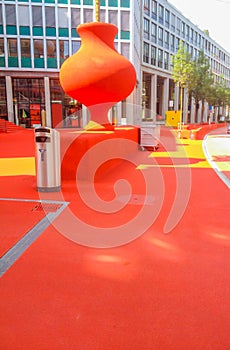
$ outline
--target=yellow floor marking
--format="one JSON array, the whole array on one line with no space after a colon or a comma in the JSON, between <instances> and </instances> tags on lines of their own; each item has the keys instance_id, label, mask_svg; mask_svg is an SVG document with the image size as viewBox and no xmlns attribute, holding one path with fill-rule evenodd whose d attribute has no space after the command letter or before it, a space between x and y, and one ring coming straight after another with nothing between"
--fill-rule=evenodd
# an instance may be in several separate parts
<instances>
[{"instance_id":1,"label":"yellow floor marking","mask_svg":"<svg viewBox=\"0 0 230 350\"><path fill-rule=\"evenodd\" d=\"M20 158L0 158L0 176L7 176L26 175L35 175L35 158L33 157L24 157Z\"/></svg>"}]
</instances>

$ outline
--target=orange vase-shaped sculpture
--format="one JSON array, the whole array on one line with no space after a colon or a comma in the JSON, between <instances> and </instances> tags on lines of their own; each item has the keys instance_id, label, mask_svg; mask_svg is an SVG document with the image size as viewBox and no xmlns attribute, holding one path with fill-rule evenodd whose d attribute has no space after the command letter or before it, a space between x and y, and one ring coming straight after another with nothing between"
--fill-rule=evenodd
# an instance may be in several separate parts
<instances>
[{"instance_id":1,"label":"orange vase-shaped sculpture","mask_svg":"<svg viewBox=\"0 0 230 350\"><path fill-rule=\"evenodd\" d=\"M82 42L79 51L74 54L65 61L62 66L60 72L60 82L65 92L70 96L85 105L90 111L91 120L107 128L111 126L108 120L108 110L116 103L126 98L131 93L135 86L136 82L136 73L134 67L131 62L117 52L114 46L114 40L117 33L117 27L111 24L99 22L93 22L80 25L76 28L79 34Z\"/></svg>"}]
</instances>

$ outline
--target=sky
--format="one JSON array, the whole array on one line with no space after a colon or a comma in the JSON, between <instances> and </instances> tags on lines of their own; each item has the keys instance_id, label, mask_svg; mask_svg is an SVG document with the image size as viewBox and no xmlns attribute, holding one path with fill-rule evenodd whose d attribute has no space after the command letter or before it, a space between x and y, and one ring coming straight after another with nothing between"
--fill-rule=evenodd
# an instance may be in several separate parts
<instances>
[{"instance_id":1,"label":"sky","mask_svg":"<svg viewBox=\"0 0 230 350\"><path fill-rule=\"evenodd\" d=\"M208 29L210 37L214 40L226 50L230 53L230 0L169 0L167 1L173 5L187 18L194 24L198 26L202 30Z\"/></svg>"}]
</instances>

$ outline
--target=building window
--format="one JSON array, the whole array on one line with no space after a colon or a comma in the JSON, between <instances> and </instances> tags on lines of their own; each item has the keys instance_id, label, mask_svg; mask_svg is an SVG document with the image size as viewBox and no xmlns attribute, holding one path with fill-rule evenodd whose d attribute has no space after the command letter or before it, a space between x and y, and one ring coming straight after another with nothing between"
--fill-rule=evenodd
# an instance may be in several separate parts
<instances>
[{"instance_id":1,"label":"building window","mask_svg":"<svg viewBox=\"0 0 230 350\"><path fill-rule=\"evenodd\" d=\"M158 44L162 46L163 46L163 28L159 27L158 30Z\"/></svg>"},{"instance_id":2,"label":"building window","mask_svg":"<svg viewBox=\"0 0 230 350\"><path fill-rule=\"evenodd\" d=\"M164 7L161 5L159 5L159 23L163 24L164 16Z\"/></svg>"},{"instance_id":3,"label":"building window","mask_svg":"<svg viewBox=\"0 0 230 350\"><path fill-rule=\"evenodd\" d=\"M172 33L170 36L170 47L171 51L173 51L174 53L175 47L175 37Z\"/></svg>"},{"instance_id":4,"label":"building window","mask_svg":"<svg viewBox=\"0 0 230 350\"><path fill-rule=\"evenodd\" d=\"M38 6L32 6L32 17L33 27L41 27L42 29L42 7Z\"/></svg>"},{"instance_id":5,"label":"building window","mask_svg":"<svg viewBox=\"0 0 230 350\"><path fill-rule=\"evenodd\" d=\"M151 40L156 43L157 39L157 28L156 24L152 23L151 26Z\"/></svg>"},{"instance_id":6,"label":"building window","mask_svg":"<svg viewBox=\"0 0 230 350\"><path fill-rule=\"evenodd\" d=\"M81 42L79 41L72 41L72 54L76 53L79 49L81 45Z\"/></svg>"},{"instance_id":7,"label":"building window","mask_svg":"<svg viewBox=\"0 0 230 350\"><path fill-rule=\"evenodd\" d=\"M84 22L93 22L93 11L94 10L85 8L83 14L84 18Z\"/></svg>"},{"instance_id":8,"label":"building window","mask_svg":"<svg viewBox=\"0 0 230 350\"><path fill-rule=\"evenodd\" d=\"M121 11L121 30L124 31L129 31L130 25L130 16L129 12L125 11Z\"/></svg>"},{"instance_id":9,"label":"building window","mask_svg":"<svg viewBox=\"0 0 230 350\"><path fill-rule=\"evenodd\" d=\"M157 2L154 0L152 0L152 17L155 21L157 18Z\"/></svg>"},{"instance_id":10,"label":"building window","mask_svg":"<svg viewBox=\"0 0 230 350\"><path fill-rule=\"evenodd\" d=\"M144 42L143 53L143 60L145 63L149 63L149 44Z\"/></svg>"},{"instance_id":11,"label":"building window","mask_svg":"<svg viewBox=\"0 0 230 350\"><path fill-rule=\"evenodd\" d=\"M117 26L118 22L117 15L117 11L111 10L109 10L108 13L109 23L113 24Z\"/></svg>"},{"instance_id":12,"label":"building window","mask_svg":"<svg viewBox=\"0 0 230 350\"><path fill-rule=\"evenodd\" d=\"M68 28L68 12L67 8L63 8L59 7L58 10L58 24L59 28Z\"/></svg>"},{"instance_id":13,"label":"building window","mask_svg":"<svg viewBox=\"0 0 230 350\"><path fill-rule=\"evenodd\" d=\"M16 14L15 9L16 11L16 6L14 5L5 5L5 11L6 15L5 17L6 21L6 25L16 25Z\"/></svg>"},{"instance_id":14,"label":"building window","mask_svg":"<svg viewBox=\"0 0 230 350\"><path fill-rule=\"evenodd\" d=\"M176 38L176 51L178 51L179 47L179 45L180 39L178 38Z\"/></svg>"},{"instance_id":15,"label":"building window","mask_svg":"<svg viewBox=\"0 0 230 350\"><path fill-rule=\"evenodd\" d=\"M175 15L173 14L171 14L171 27L172 31L176 32L175 31Z\"/></svg>"},{"instance_id":16,"label":"building window","mask_svg":"<svg viewBox=\"0 0 230 350\"><path fill-rule=\"evenodd\" d=\"M145 18L144 19L143 27L144 29L144 37L145 39L149 39L149 31L150 21Z\"/></svg>"},{"instance_id":17,"label":"building window","mask_svg":"<svg viewBox=\"0 0 230 350\"><path fill-rule=\"evenodd\" d=\"M156 65L156 47L152 46L151 47L151 65L157 66Z\"/></svg>"},{"instance_id":18,"label":"building window","mask_svg":"<svg viewBox=\"0 0 230 350\"><path fill-rule=\"evenodd\" d=\"M55 26L56 28L55 19L55 8L53 7L46 7L45 10L45 15L46 31L46 35L51 36L55 36L56 34Z\"/></svg>"},{"instance_id":19,"label":"building window","mask_svg":"<svg viewBox=\"0 0 230 350\"><path fill-rule=\"evenodd\" d=\"M181 34L184 39L185 36L185 24L182 20L181 25Z\"/></svg>"},{"instance_id":20,"label":"building window","mask_svg":"<svg viewBox=\"0 0 230 350\"><path fill-rule=\"evenodd\" d=\"M44 68L44 49L43 40L39 40L34 40L34 67L37 68Z\"/></svg>"},{"instance_id":21,"label":"building window","mask_svg":"<svg viewBox=\"0 0 230 350\"><path fill-rule=\"evenodd\" d=\"M158 67L162 68L163 66L163 50L159 49L158 50Z\"/></svg>"},{"instance_id":22,"label":"building window","mask_svg":"<svg viewBox=\"0 0 230 350\"><path fill-rule=\"evenodd\" d=\"M44 53L43 40L34 40L34 56L35 58L39 58L44 57Z\"/></svg>"},{"instance_id":23,"label":"building window","mask_svg":"<svg viewBox=\"0 0 230 350\"><path fill-rule=\"evenodd\" d=\"M20 6L19 4L18 9L18 22L19 26L30 26L30 21L29 6Z\"/></svg>"},{"instance_id":24,"label":"building window","mask_svg":"<svg viewBox=\"0 0 230 350\"><path fill-rule=\"evenodd\" d=\"M144 13L148 15L149 15L150 11L150 0L144 0Z\"/></svg>"},{"instance_id":25,"label":"building window","mask_svg":"<svg viewBox=\"0 0 230 350\"><path fill-rule=\"evenodd\" d=\"M165 25L168 29L169 27L170 14L169 10L165 9Z\"/></svg>"},{"instance_id":26,"label":"building window","mask_svg":"<svg viewBox=\"0 0 230 350\"><path fill-rule=\"evenodd\" d=\"M0 38L0 67L5 67L4 47L4 39L2 38Z\"/></svg>"},{"instance_id":27,"label":"building window","mask_svg":"<svg viewBox=\"0 0 230 350\"><path fill-rule=\"evenodd\" d=\"M59 43L60 60L60 66L64 61L64 60L68 58L69 56L69 42L67 41L61 40Z\"/></svg>"},{"instance_id":28,"label":"building window","mask_svg":"<svg viewBox=\"0 0 230 350\"><path fill-rule=\"evenodd\" d=\"M121 43L121 54L128 59L129 59L130 46L129 43Z\"/></svg>"},{"instance_id":29,"label":"building window","mask_svg":"<svg viewBox=\"0 0 230 350\"><path fill-rule=\"evenodd\" d=\"M167 70L169 70L169 55L166 51L164 54L164 68Z\"/></svg>"},{"instance_id":30,"label":"building window","mask_svg":"<svg viewBox=\"0 0 230 350\"><path fill-rule=\"evenodd\" d=\"M165 41L165 46L164 44L165 48L169 49L169 32L167 31L165 31L165 37L164 35L165 38L164 43Z\"/></svg>"},{"instance_id":31,"label":"building window","mask_svg":"<svg viewBox=\"0 0 230 350\"><path fill-rule=\"evenodd\" d=\"M6 91L5 78L3 77L1 78L0 79L0 118L7 120L7 108ZM0 41L1 43L1 38Z\"/></svg>"},{"instance_id":32,"label":"building window","mask_svg":"<svg viewBox=\"0 0 230 350\"><path fill-rule=\"evenodd\" d=\"M21 57L30 57L31 55L30 44L30 40L28 39L22 39L20 40L21 48Z\"/></svg>"},{"instance_id":33,"label":"building window","mask_svg":"<svg viewBox=\"0 0 230 350\"><path fill-rule=\"evenodd\" d=\"M177 18L177 25L176 30L178 35L180 35L181 23L181 19L179 18Z\"/></svg>"}]
</instances>

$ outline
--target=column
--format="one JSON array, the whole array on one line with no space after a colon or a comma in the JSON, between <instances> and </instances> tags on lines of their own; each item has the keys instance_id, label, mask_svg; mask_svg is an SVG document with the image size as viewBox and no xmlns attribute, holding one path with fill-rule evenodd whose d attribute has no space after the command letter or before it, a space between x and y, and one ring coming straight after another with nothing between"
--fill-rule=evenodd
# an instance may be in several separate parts
<instances>
[{"instance_id":1,"label":"column","mask_svg":"<svg viewBox=\"0 0 230 350\"><path fill-rule=\"evenodd\" d=\"M52 127L51 109L50 94L50 90L49 77L44 77L44 85L45 97L45 101L46 119L46 126L48 127Z\"/></svg>"},{"instance_id":2,"label":"column","mask_svg":"<svg viewBox=\"0 0 230 350\"><path fill-rule=\"evenodd\" d=\"M184 124L187 124L188 118L188 93L187 89L184 89L183 104L183 117L182 119Z\"/></svg>"},{"instance_id":3,"label":"column","mask_svg":"<svg viewBox=\"0 0 230 350\"><path fill-rule=\"evenodd\" d=\"M174 101L174 110L178 110L179 106L179 86L175 85Z\"/></svg>"},{"instance_id":4,"label":"column","mask_svg":"<svg viewBox=\"0 0 230 350\"><path fill-rule=\"evenodd\" d=\"M5 77L6 81L6 89L7 105L8 117L8 121L14 123L14 116L13 97L12 84L12 80L10 76L7 76Z\"/></svg>"},{"instance_id":5,"label":"column","mask_svg":"<svg viewBox=\"0 0 230 350\"><path fill-rule=\"evenodd\" d=\"M151 80L151 110L153 117L153 121L156 122L157 105L157 75L155 74L156 75L152 75Z\"/></svg>"},{"instance_id":6,"label":"column","mask_svg":"<svg viewBox=\"0 0 230 350\"><path fill-rule=\"evenodd\" d=\"M165 78L163 84L163 101L162 112L164 119L165 117L167 109L168 111L169 95L169 78Z\"/></svg>"}]
</instances>

